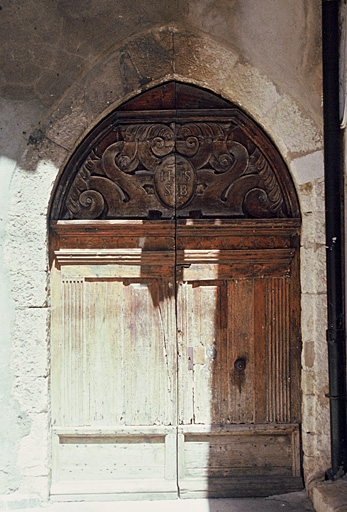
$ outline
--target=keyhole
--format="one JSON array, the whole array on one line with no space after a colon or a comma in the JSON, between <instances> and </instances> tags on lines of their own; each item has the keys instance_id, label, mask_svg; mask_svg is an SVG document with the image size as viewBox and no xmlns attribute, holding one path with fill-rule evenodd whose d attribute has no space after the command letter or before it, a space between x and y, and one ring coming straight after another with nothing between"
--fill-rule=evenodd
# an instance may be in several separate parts
<instances>
[{"instance_id":1,"label":"keyhole","mask_svg":"<svg viewBox=\"0 0 347 512\"><path fill-rule=\"evenodd\" d=\"M235 361L234 366L235 370L236 370L240 372L244 371L246 366L246 362L245 359L241 358L239 358Z\"/></svg>"}]
</instances>

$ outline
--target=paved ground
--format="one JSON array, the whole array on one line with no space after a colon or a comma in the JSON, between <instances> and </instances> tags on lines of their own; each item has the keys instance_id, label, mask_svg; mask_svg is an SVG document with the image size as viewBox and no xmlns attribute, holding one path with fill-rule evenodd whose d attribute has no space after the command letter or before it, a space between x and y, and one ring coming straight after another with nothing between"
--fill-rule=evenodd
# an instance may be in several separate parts
<instances>
[{"instance_id":1,"label":"paved ground","mask_svg":"<svg viewBox=\"0 0 347 512\"><path fill-rule=\"evenodd\" d=\"M310 501L306 496L305 491L298 492L264 498L240 499L198 499L176 500L150 501L142 501L85 503L59 503L51 504L44 508L28 509L20 509L24 512L256 512L310 512L314 510ZM17 508L16 512L20 512Z\"/></svg>"},{"instance_id":2,"label":"paved ground","mask_svg":"<svg viewBox=\"0 0 347 512\"><path fill-rule=\"evenodd\" d=\"M345 477L336 481L327 481L318 483L313 489L313 499L317 512L347 512L347 474Z\"/></svg>"}]
</instances>

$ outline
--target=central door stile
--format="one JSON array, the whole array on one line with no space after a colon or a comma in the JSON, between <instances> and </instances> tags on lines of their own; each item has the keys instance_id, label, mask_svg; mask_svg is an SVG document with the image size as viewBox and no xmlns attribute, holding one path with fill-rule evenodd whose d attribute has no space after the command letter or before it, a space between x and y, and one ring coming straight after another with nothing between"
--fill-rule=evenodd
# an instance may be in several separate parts
<instances>
[{"instance_id":1,"label":"central door stile","mask_svg":"<svg viewBox=\"0 0 347 512\"><path fill-rule=\"evenodd\" d=\"M180 394L181 392L179 384L179 336L178 313L178 290L179 282L178 284L177 249L177 204L175 199L174 204L174 217L175 231L174 235L175 245L174 270L175 294L175 316L176 330L175 334L176 362L176 384L177 388L176 403L176 475L177 497L180 498L179 481L180 464L179 447L179 435L178 431L179 419L179 412ZM175 193L175 198L177 193L176 188L176 173L174 173L175 185L174 183ZM175 169L176 167L176 161L175 163ZM176 154L175 157L176 160Z\"/></svg>"}]
</instances>

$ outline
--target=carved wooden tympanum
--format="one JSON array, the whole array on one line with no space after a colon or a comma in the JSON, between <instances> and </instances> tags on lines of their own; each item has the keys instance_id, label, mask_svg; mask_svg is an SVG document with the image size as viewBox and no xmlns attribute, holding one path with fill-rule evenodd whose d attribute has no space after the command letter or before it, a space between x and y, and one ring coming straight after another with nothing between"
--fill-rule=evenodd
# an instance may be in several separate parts
<instances>
[{"instance_id":1,"label":"carved wooden tympanum","mask_svg":"<svg viewBox=\"0 0 347 512\"><path fill-rule=\"evenodd\" d=\"M222 108L186 108L191 104L182 102L181 109L174 104L170 104L171 109L149 111L135 110L144 106L139 102L127 110L116 111L109 119L107 124L95 129L71 160L62 180L59 197L54 201L52 213L54 219L61 219L174 218L282 218L298 216L294 198L295 193L282 160L270 142L256 125L236 107Z\"/></svg>"},{"instance_id":2,"label":"carved wooden tympanum","mask_svg":"<svg viewBox=\"0 0 347 512\"><path fill-rule=\"evenodd\" d=\"M178 217L253 217L257 218L286 217L287 213L280 187L271 167L262 153L250 140L243 142L238 141L236 126L232 122L192 121L184 123L142 123L118 125L108 136L95 146L84 160L69 192L66 203L67 218L86 219L132 217L148 218L152 215L158 218L171 218L175 211Z\"/></svg>"},{"instance_id":3,"label":"carved wooden tympanum","mask_svg":"<svg viewBox=\"0 0 347 512\"><path fill-rule=\"evenodd\" d=\"M51 229L52 292L52 427L53 449L52 494L57 499L92 499L193 497L257 496L296 490L302 487L300 464L300 340L299 232L298 205L290 178L276 150L258 127L236 108L196 88L170 83L135 99L112 114L84 142L71 159L61 179L53 203Z\"/></svg>"}]
</instances>

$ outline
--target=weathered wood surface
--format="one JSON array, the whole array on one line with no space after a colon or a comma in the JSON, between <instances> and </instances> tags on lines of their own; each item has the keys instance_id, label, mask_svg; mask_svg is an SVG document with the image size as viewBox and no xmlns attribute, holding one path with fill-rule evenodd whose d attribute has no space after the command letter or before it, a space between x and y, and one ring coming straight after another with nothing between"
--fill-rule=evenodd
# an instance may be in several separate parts
<instances>
[{"instance_id":1,"label":"weathered wood surface","mask_svg":"<svg viewBox=\"0 0 347 512\"><path fill-rule=\"evenodd\" d=\"M127 111L169 110L199 109L206 108L211 109L230 108L231 104L218 96L208 91L202 89L177 82L170 82L151 89L131 100L119 108L119 111Z\"/></svg>"},{"instance_id":2,"label":"weathered wood surface","mask_svg":"<svg viewBox=\"0 0 347 512\"><path fill-rule=\"evenodd\" d=\"M258 222L247 220L204 221L200 220L173 221L60 221L52 225L53 349L52 399L53 407L54 468L52 493L56 496L104 495L114 498L125 492L132 496L164 497L176 492L177 472L181 496L236 496L290 490L300 487L300 455L298 423L300 419L299 381L300 353L298 314L297 221L274 219ZM245 368L234 367L240 358L245 364Z\"/></svg>"},{"instance_id":3,"label":"weathered wood surface","mask_svg":"<svg viewBox=\"0 0 347 512\"><path fill-rule=\"evenodd\" d=\"M116 248L104 249L95 240L95 234L83 225L81 237L93 237L92 249L76 249L76 239L69 225L67 241L58 226L55 235L53 281L59 281L52 298L54 320L52 393L53 413L54 461L52 495L59 496L98 493L116 497L122 493L170 496L173 491L176 495L177 355L174 341L176 336L174 278L175 261L174 244L171 226L163 226L164 240L157 244L158 227L152 224L153 234L144 239L143 227L135 222L132 230L126 222L118 228L125 237L120 236ZM73 249L67 247L69 240L75 240ZM77 232L82 227L76 224Z\"/></svg>"},{"instance_id":4,"label":"weathered wood surface","mask_svg":"<svg viewBox=\"0 0 347 512\"><path fill-rule=\"evenodd\" d=\"M179 470L180 497L210 497L214 496L225 497L264 496L272 493L287 492L296 490L302 486L300 474L300 455L297 444L299 439L298 425L275 425L263 424L249 425L242 424L207 428L200 425L190 426L180 426L178 430Z\"/></svg>"},{"instance_id":5,"label":"weathered wood surface","mask_svg":"<svg viewBox=\"0 0 347 512\"><path fill-rule=\"evenodd\" d=\"M55 461L52 496L66 495L85 495L87 499L93 493L107 496L111 499L124 497L127 493L135 495L140 492L150 497L152 493L165 494L170 497L177 495L176 472L176 462L171 455L175 454L176 438L176 427L157 427L153 426L146 429L145 433L142 427L131 427L120 426L116 428L102 427L97 429L89 427L61 427L53 429L53 446Z\"/></svg>"},{"instance_id":6,"label":"weathered wood surface","mask_svg":"<svg viewBox=\"0 0 347 512\"><path fill-rule=\"evenodd\" d=\"M51 250L72 249L86 249L137 248L146 251L198 249L209 250L248 250L251 258L253 249L297 249L297 243L300 219L260 219L255 221L250 219L214 220L159 220L155 221L145 220L128 220L91 220L55 221L51 223Z\"/></svg>"}]
</instances>

